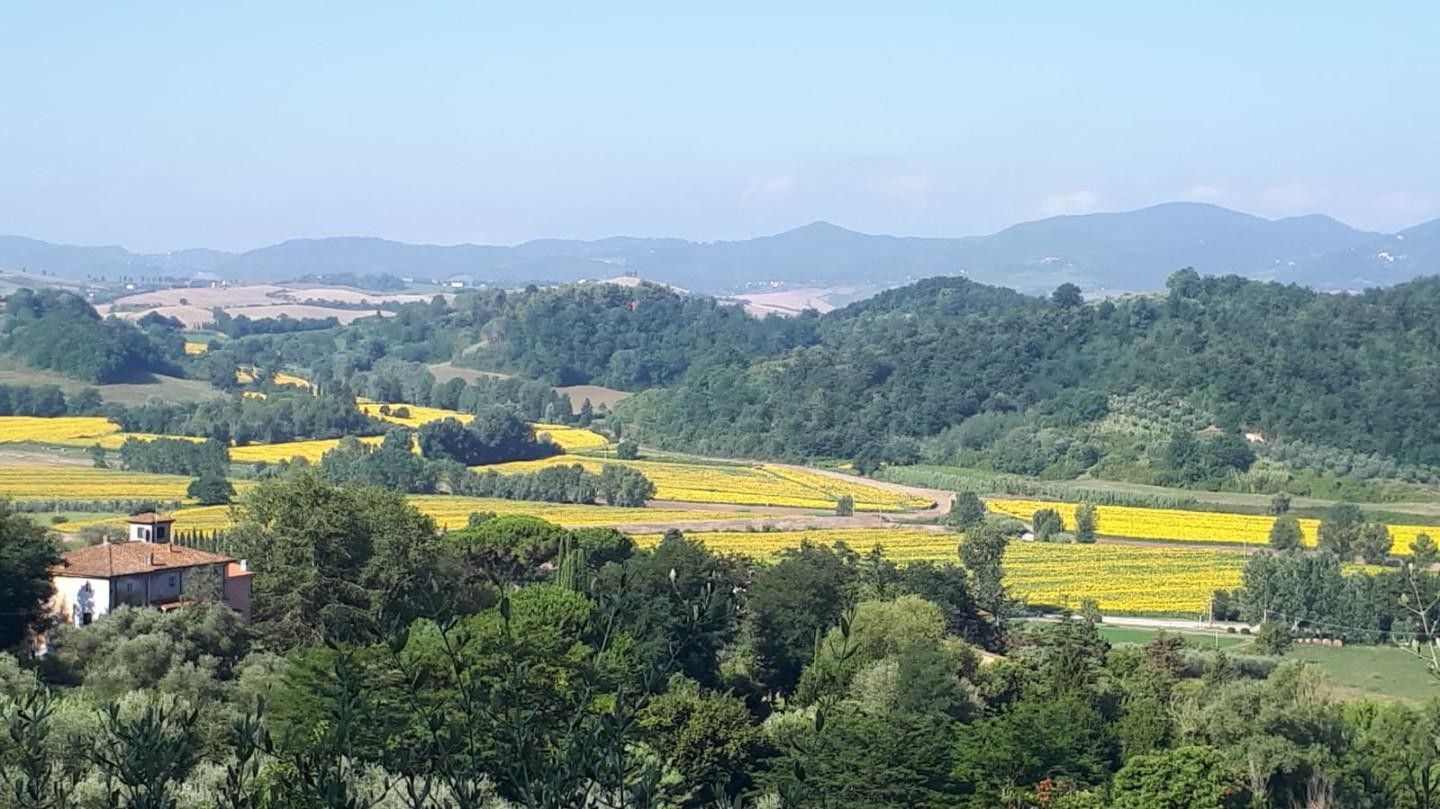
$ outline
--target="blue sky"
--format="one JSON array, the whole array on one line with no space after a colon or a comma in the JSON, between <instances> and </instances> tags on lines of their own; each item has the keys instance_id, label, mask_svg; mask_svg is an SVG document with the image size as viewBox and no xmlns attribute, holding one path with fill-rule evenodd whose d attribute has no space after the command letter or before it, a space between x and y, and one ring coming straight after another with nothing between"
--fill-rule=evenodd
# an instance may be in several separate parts
<instances>
[{"instance_id":1,"label":"blue sky","mask_svg":"<svg viewBox=\"0 0 1440 809\"><path fill-rule=\"evenodd\" d=\"M1396 229L1440 216L1439 3L1120 3L591 3L11 2L0 5L0 233L149 250L199 246L239 249L306 235L375 235L410 241L511 243L531 238L672 235L698 239L743 238L823 219L870 233L971 235L1054 213L1128 209L1173 199L1206 200L1271 217L1321 211L1363 228Z\"/></svg>"}]
</instances>

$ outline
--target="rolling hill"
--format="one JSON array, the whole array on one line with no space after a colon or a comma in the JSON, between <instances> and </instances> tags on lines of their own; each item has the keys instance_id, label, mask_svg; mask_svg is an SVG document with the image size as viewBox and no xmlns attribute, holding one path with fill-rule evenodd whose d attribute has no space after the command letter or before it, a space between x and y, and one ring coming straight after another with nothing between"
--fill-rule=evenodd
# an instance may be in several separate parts
<instances>
[{"instance_id":1,"label":"rolling hill","mask_svg":"<svg viewBox=\"0 0 1440 809\"><path fill-rule=\"evenodd\" d=\"M960 275L1033 293L1070 281L1096 293L1159 290L1170 272L1188 266L1207 274L1226 274L1299 283L1321 289L1349 289L1393 283L1440 271L1440 219L1395 234L1365 233L1322 214L1271 220L1205 204L1176 202L1128 212L1062 216L1019 224L988 236L933 238L862 234L822 221L774 235L735 241L692 242L679 239L618 237L592 241L544 239L509 247L472 245L415 245L369 237L299 239L236 254L199 249L152 255L130 253L122 248L56 245L20 237L0 237L0 267L74 278L92 275L188 275L210 271L238 281L274 281L326 274L348 273L441 279L462 275L479 282L507 284L605 278L628 272L708 293L733 292L768 284L819 287L854 284L882 288L937 275Z\"/></svg>"}]
</instances>

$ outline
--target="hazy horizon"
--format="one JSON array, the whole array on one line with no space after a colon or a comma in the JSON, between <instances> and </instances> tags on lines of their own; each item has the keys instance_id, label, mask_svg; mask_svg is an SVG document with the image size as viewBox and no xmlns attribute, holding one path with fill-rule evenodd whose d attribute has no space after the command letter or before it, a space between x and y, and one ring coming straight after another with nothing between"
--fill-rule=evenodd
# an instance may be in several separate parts
<instances>
[{"instance_id":1,"label":"hazy horizon","mask_svg":"<svg viewBox=\"0 0 1440 809\"><path fill-rule=\"evenodd\" d=\"M343 233L294 236L272 242L228 249L201 244L191 244L164 250L139 250L123 243L105 243L57 242L25 233L0 232L0 236L14 236L76 247L120 247L133 253L163 255L193 250L213 250L237 254L293 241L319 241L331 239L376 239L420 246L445 247L465 246L496 247L515 247L534 241L595 241L610 238L655 239L682 238L671 234L615 233L589 239L560 235L540 236L516 242L429 242L395 239L379 234ZM990 236L1016 225L1057 217L1131 213L1169 204L1192 202L1184 200L1169 200L1134 209L1063 214L1012 223L994 231L950 234L938 233L893 233L863 230L827 220L819 219L802 222L778 231L753 233L732 238L703 240L685 239L698 244L749 240L779 235L814 225L826 224L864 235L910 238L958 239ZM1266 218L1261 214L1205 203L1192 203L1211 206L1245 215L1256 216L1273 221L1311 216L1326 216L1358 230L1365 230L1321 211ZM1375 231L1379 233L1399 232L1434 220L1426 220L1389 231Z\"/></svg>"},{"instance_id":2,"label":"hazy horizon","mask_svg":"<svg viewBox=\"0 0 1440 809\"><path fill-rule=\"evenodd\" d=\"M1430 42L1440 7L1416 2L1387 6L1383 15L1342 7L1284 3L1257 9L1188 11L1134 3L1105 16L1058 2L959 11L939 2L873 12L818 4L730 6L722 13L649 4L558 11L445 3L396 10L379 5L303 6L273 2L220 8L154 3L89 7L82 17L50 4L22 2L0 8L0 94L11 111L0 124L0 232L73 245L114 244L148 254L196 247L240 251L291 239L354 235L430 244L514 244L539 238L676 237L701 242L753 238L824 220L860 232L923 236L981 235L1054 214L1133 210L1173 200L1203 201L1273 219L1319 212L1361 229L1393 232L1440 216L1440 113L1424 102L1440 61Z\"/></svg>"}]
</instances>

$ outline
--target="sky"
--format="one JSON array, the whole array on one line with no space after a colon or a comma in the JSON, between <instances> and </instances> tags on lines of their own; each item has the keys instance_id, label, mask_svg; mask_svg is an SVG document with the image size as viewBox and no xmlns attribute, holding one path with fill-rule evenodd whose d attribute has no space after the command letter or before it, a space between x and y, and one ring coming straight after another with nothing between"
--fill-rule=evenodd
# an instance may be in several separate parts
<instances>
[{"instance_id":1,"label":"sky","mask_svg":"<svg viewBox=\"0 0 1440 809\"><path fill-rule=\"evenodd\" d=\"M300 236L370 235L414 242L507 244L541 237L676 236L699 240L746 238L823 220L871 233L954 236L992 232L1015 222L1066 213L1131 209L1177 199L1211 202L1273 218L1322 211L1357 227L1391 231L1440 216L1439 2L1228 2L628 3L369 2L6 2L0 5L0 232L75 244L116 244L148 252L200 246L237 251Z\"/></svg>"}]
</instances>

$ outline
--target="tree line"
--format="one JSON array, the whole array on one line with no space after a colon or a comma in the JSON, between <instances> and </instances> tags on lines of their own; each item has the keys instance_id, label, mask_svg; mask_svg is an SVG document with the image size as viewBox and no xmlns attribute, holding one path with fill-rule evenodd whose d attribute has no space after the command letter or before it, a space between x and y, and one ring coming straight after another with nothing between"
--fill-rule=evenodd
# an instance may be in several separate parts
<instances>
[{"instance_id":1,"label":"tree line","mask_svg":"<svg viewBox=\"0 0 1440 809\"><path fill-rule=\"evenodd\" d=\"M1023 807L1027 809L1333 807L1426 807L1440 799L1435 705L1337 700L1314 670L1279 657L1202 650L1163 632L1147 644L1111 646L1088 619L1025 625L987 607L1004 539L978 524L953 562L898 565L883 553L805 543L768 561L721 555L675 530L647 549L613 529L567 530L534 518L475 515L468 527L445 534L393 492L361 486L333 486L311 471L263 483L241 501L241 525L216 541L255 570L254 624L246 627L199 582L187 596L193 605L170 613L122 608L84 628L51 627L44 660L27 657L22 642L49 588L7 589L0 624L13 655L0 655L0 781L15 806L133 807L553 807L617 805L695 807ZM6 582L44 582L56 549L43 531L12 515L0 520L0 571Z\"/></svg>"}]
</instances>

